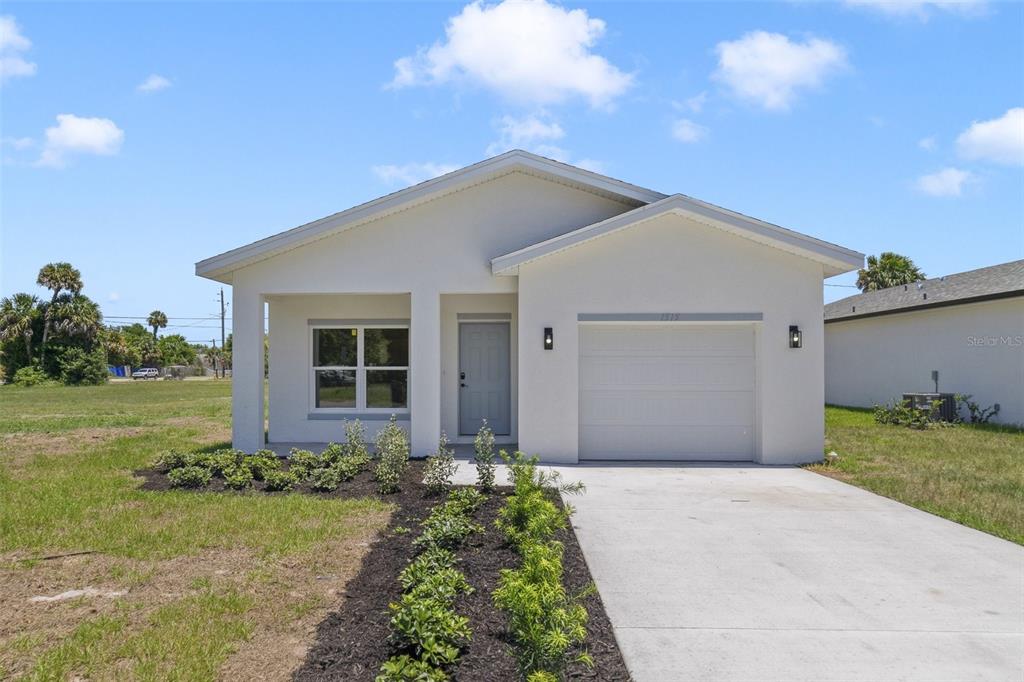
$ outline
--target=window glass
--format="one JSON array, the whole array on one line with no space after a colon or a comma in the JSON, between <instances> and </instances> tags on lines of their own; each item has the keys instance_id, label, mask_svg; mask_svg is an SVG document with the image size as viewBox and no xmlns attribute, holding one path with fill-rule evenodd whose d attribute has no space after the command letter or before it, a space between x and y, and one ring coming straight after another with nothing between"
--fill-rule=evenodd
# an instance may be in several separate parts
<instances>
[{"instance_id":1,"label":"window glass","mask_svg":"<svg viewBox=\"0 0 1024 682\"><path fill-rule=\"evenodd\" d=\"M332 366L355 367L357 363L357 330L352 328L336 329L314 329L314 366Z\"/></svg>"},{"instance_id":2,"label":"window glass","mask_svg":"<svg viewBox=\"0 0 1024 682\"><path fill-rule=\"evenodd\" d=\"M366 328L364 332L364 362L366 366L378 366L405 367L409 366L408 357L408 329L378 329Z\"/></svg>"},{"instance_id":3,"label":"window glass","mask_svg":"<svg viewBox=\"0 0 1024 682\"><path fill-rule=\"evenodd\" d=\"M356 370L316 370L316 408L356 408Z\"/></svg>"},{"instance_id":4,"label":"window glass","mask_svg":"<svg viewBox=\"0 0 1024 682\"><path fill-rule=\"evenodd\" d=\"M366 370L366 408L405 408L407 404L408 370Z\"/></svg>"}]
</instances>

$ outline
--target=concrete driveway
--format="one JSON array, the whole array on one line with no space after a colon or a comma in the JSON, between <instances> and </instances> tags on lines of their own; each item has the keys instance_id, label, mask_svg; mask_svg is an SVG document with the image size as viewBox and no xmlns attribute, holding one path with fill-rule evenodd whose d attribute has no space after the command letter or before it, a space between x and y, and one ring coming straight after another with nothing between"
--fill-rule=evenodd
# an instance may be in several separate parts
<instances>
[{"instance_id":1,"label":"concrete driveway","mask_svg":"<svg viewBox=\"0 0 1024 682\"><path fill-rule=\"evenodd\" d=\"M561 468L567 478L585 481L587 494L570 500L577 508L574 525L629 668L637 682L683 680L787 681L1024 680L1024 548L798 468L710 466L586 466Z\"/></svg>"}]
</instances>

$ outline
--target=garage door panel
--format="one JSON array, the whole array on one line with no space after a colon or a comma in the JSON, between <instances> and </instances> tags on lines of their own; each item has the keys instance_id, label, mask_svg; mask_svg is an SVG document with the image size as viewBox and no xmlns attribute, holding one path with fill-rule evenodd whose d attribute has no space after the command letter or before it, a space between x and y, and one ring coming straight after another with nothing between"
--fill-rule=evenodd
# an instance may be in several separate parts
<instances>
[{"instance_id":1,"label":"garage door panel","mask_svg":"<svg viewBox=\"0 0 1024 682\"><path fill-rule=\"evenodd\" d=\"M620 426L611 427L593 426L586 431L581 446L588 459L624 459L623 453L629 453L629 459L656 460L750 461L753 444L752 432L742 427L666 426L657 427L645 426ZM665 443L673 443L674 447L666 447Z\"/></svg>"},{"instance_id":2,"label":"garage door panel","mask_svg":"<svg viewBox=\"0 0 1024 682\"><path fill-rule=\"evenodd\" d=\"M753 460L754 444L756 362L753 325L622 325L583 325L580 329L580 458L585 459L640 459Z\"/></svg>"},{"instance_id":3,"label":"garage door panel","mask_svg":"<svg viewBox=\"0 0 1024 682\"><path fill-rule=\"evenodd\" d=\"M581 364L580 385L584 391L623 387L639 387L677 389L749 390L754 370L754 357L669 358L585 357Z\"/></svg>"},{"instance_id":4,"label":"garage door panel","mask_svg":"<svg viewBox=\"0 0 1024 682\"><path fill-rule=\"evenodd\" d=\"M585 428L592 425L615 426L652 426L667 425L748 426L754 421L752 393L744 391L688 392L651 391L635 389L616 391L593 391L581 403L581 423Z\"/></svg>"}]
</instances>

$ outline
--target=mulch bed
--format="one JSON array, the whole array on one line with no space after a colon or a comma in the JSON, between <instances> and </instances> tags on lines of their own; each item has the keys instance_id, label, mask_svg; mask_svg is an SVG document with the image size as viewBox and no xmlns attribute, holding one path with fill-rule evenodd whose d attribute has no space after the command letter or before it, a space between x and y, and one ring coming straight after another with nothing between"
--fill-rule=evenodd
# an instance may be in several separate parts
<instances>
[{"instance_id":1,"label":"mulch bed","mask_svg":"<svg viewBox=\"0 0 1024 682\"><path fill-rule=\"evenodd\" d=\"M388 604L401 596L397 576L414 556L412 542L420 533L419 523L442 498L429 496L421 483L423 462L415 459L403 477L400 493L381 497L398 506L389 524L364 558L360 572L348 583L340 605L318 626L316 640L293 679L303 681L344 680L374 680L382 662L392 655ZM501 487L490 494L474 517L486 530L472 536L458 552L459 567L475 590L455 602L456 612L469 618L472 639L452 673L453 679L465 682L495 682L520 680L510 640L506 632L506 616L491 603L501 569L518 567L519 556L493 524L511 489ZM618 682L630 679L599 595L595 593L584 600L589 616L586 648L594 660L594 668L573 663L566 672L566 678ZM570 593L580 592L593 581L572 528L560 532L558 538L564 545L564 581ZM379 497L371 472L367 470L332 493L314 493L304 483L294 490L329 497ZM165 474L149 469L135 472L145 478L142 489L164 490L170 487ZM215 479L204 491L225 491L222 481ZM246 494L281 494L261 492L257 482L256 489Z\"/></svg>"}]
</instances>

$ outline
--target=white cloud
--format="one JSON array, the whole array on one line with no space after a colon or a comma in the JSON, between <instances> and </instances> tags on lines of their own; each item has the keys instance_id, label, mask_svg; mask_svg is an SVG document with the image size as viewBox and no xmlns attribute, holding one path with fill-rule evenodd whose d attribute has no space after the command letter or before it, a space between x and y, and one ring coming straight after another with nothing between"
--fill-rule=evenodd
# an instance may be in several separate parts
<instances>
[{"instance_id":1,"label":"white cloud","mask_svg":"<svg viewBox=\"0 0 1024 682\"><path fill-rule=\"evenodd\" d=\"M845 48L828 40L810 37L804 42L794 42L784 35L762 31L752 31L734 41L722 41L715 47L720 61L713 77L727 85L737 96L751 101L769 110L787 110L800 90L819 88L828 76L846 67L847 63Z\"/></svg>"},{"instance_id":2,"label":"white cloud","mask_svg":"<svg viewBox=\"0 0 1024 682\"><path fill-rule=\"evenodd\" d=\"M61 114L56 117L58 125L46 129L44 147L36 165L52 167L62 167L66 165L68 156L78 154L113 155L119 151L124 138L124 133L111 119L81 117L71 114Z\"/></svg>"},{"instance_id":3,"label":"white cloud","mask_svg":"<svg viewBox=\"0 0 1024 682\"><path fill-rule=\"evenodd\" d=\"M693 143L698 142L705 138L708 133L708 129L688 119L678 119L673 122L671 131L672 137L678 141L685 143Z\"/></svg>"},{"instance_id":4,"label":"white cloud","mask_svg":"<svg viewBox=\"0 0 1024 682\"><path fill-rule=\"evenodd\" d=\"M484 86L509 99L525 103L544 104L559 102L573 96L583 96L595 107L606 106L630 87L634 78L591 50L606 31L605 21L590 17L584 9L568 10L543 0L507 0L493 6L476 0L448 20L445 39L395 62L395 76L390 86L394 88L462 81Z\"/></svg>"},{"instance_id":5,"label":"white cloud","mask_svg":"<svg viewBox=\"0 0 1024 682\"><path fill-rule=\"evenodd\" d=\"M371 170L378 178L390 185L401 185L410 186L459 169L460 166L430 162L420 163L413 162L402 165L374 165Z\"/></svg>"},{"instance_id":6,"label":"white cloud","mask_svg":"<svg viewBox=\"0 0 1024 682\"><path fill-rule=\"evenodd\" d=\"M0 16L0 83L10 78L31 76L35 74L37 69L36 64L28 61L19 54L31 48L32 42L21 33L20 27L13 16L9 15Z\"/></svg>"},{"instance_id":7,"label":"white cloud","mask_svg":"<svg viewBox=\"0 0 1024 682\"><path fill-rule=\"evenodd\" d=\"M35 142L32 138L28 137L17 138L11 137L0 138L0 144L8 146L16 150L24 150L33 146Z\"/></svg>"},{"instance_id":8,"label":"white cloud","mask_svg":"<svg viewBox=\"0 0 1024 682\"><path fill-rule=\"evenodd\" d=\"M488 146L486 153L490 157L518 148L554 158L562 158L565 154L564 150L550 143L565 137L565 132L556 121L547 121L536 115L530 115L519 118L507 115L497 121L499 139Z\"/></svg>"},{"instance_id":9,"label":"white cloud","mask_svg":"<svg viewBox=\"0 0 1024 682\"><path fill-rule=\"evenodd\" d=\"M136 87L136 91L145 93L156 92L171 87L172 82L165 77L157 74L152 74Z\"/></svg>"},{"instance_id":10,"label":"white cloud","mask_svg":"<svg viewBox=\"0 0 1024 682\"><path fill-rule=\"evenodd\" d=\"M965 158L976 160L983 160L1012 165L1024 165L1024 107L1010 108L1002 117L986 121L976 121L957 138L957 151Z\"/></svg>"},{"instance_id":11,"label":"white cloud","mask_svg":"<svg viewBox=\"0 0 1024 682\"><path fill-rule=\"evenodd\" d=\"M938 197L957 197L961 195L964 185L977 179L972 173L952 167L948 167L933 173L921 176L916 183L917 189L926 194Z\"/></svg>"},{"instance_id":12,"label":"white cloud","mask_svg":"<svg viewBox=\"0 0 1024 682\"><path fill-rule=\"evenodd\" d=\"M889 16L902 18L911 17L927 20L931 10L939 10L966 15L979 14L983 13L987 5L987 0L844 0L844 4L853 7L861 7L875 10Z\"/></svg>"},{"instance_id":13,"label":"white cloud","mask_svg":"<svg viewBox=\"0 0 1024 682\"><path fill-rule=\"evenodd\" d=\"M922 139L918 141L918 145L922 150L929 151L934 151L938 145L934 136L929 136Z\"/></svg>"},{"instance_id":14,"label":"white cloud","mask_svg":"<svg viewBox=\"0 0 1024 682\"><path fill-rule=\"evenodd\" d=\"M694 113L700 113L703 109L707 101L707 93L703 91L698 94L688 98L682 102L676 101L672 103L673 107L676 111L686 111Z\"/></svg>"}]
</instances>

